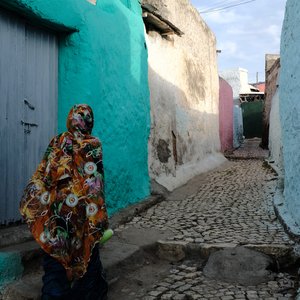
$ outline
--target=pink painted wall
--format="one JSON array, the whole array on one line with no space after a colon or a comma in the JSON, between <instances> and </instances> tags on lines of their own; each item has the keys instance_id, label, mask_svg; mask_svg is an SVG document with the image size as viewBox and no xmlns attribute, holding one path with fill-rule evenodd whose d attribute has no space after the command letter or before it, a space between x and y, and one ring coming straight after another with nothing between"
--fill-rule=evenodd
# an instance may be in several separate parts
<instances>
[{"instance_id":1,"label":"pink painted wall","mask_svg":"<svg viewBox=\"0 0 300 300\"><path fill-rule=\"evenodd\" d=\"M221 144L221 148L222 152L233 149L233 94L232 87L223 78L219 77L219 82L220 86L219 91L219 128Z\"/></svg>"}]
</instances>

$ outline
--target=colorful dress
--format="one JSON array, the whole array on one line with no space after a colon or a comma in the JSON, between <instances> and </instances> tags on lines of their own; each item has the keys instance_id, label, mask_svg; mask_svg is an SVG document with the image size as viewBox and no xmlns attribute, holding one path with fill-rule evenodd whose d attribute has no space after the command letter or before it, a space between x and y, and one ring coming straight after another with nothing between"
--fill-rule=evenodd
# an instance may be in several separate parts
<instances>
[{"instance_id":1,"label":"colorful dress","mask_svg":"<svg viewBox=\"0 0 300 300\"><path fill-rule=\"evenodd\" d=\"M108 220L104 198L102 151L101 142L91 135L93 124L93 113L89 105L75 105L71 110L68 116L67 125L68 131L57 136L52 139L42 160L26 188L20 204L20 212L28 224L32 234L43 250L60 262L64 267L70 280L82 277L86 271L93 248L99 241L103 233L108 227Z\"/></svg>"}]
</instances>

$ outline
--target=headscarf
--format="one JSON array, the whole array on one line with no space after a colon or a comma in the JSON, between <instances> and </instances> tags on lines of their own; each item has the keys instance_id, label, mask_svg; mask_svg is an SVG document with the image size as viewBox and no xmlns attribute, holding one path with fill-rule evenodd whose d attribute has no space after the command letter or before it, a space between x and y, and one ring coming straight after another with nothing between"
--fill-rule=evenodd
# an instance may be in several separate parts
<instances>
[{"instance_id":1,"label":"headscarf","mask_svg":"<svg viewBox=\"0 0 300 300\"><path fill-rule=\"evenodd\" d=\"M20 212L25 219L35 239L44 251L59 261L65 267L69 280L81 278L86 271L93 248L108 227L108 219L104 199L102 148L100 141L95 137L91 136L94 121L92 109L87 105L74 105L69 114L67 120L67 131L53 138L50 143L42 160L24 192L20 205Z\"/></svg>"}]
</instances>

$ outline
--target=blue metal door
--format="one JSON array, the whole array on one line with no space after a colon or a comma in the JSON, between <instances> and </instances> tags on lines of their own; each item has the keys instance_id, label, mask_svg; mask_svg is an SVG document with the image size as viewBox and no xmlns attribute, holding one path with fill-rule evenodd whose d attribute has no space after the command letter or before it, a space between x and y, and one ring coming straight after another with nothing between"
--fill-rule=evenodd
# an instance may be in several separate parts
<instances>
[{"instance_id":1,"label":"blue metal door","mask_svg":"<svg viewBox=\"0 0 300 300\"><path fill-rule=\"evenodd\" d=\"M57 132L57 102L58 44L55 34L32 26L13 14L0 9L0 140L0 224L7 224L21 219L18 209L19 203L23 190L41 158L50 139Z\"/></svg>"}]
</instances>

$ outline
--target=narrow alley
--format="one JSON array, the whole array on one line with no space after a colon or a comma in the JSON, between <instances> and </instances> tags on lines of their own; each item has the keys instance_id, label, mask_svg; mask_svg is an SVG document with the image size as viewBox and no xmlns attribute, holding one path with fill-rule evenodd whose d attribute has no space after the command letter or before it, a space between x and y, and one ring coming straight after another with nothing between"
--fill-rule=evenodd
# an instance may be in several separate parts
<instances>
[{"instance_id":1,"label":"narrow alley","mask_svg":"<svg viewBox=\"0 0 300 300\"><path fill-rule=\"evenodd\" d=\"M212 0L1 0L0 5L0 125L0 167L2 174L0 185L0 300L229 300L300 300L300 108L299 104L300 84L300 1Z\"/></svg>"},{"instance_id":2,"label":"narrow alley","mask_svg":"<svg viewBox=\"0 0 300 300\"><path fill-rule=\"evenodd\" d=\"M229 161L220 168L211 172L199 176L183 187L170 194L166 200L147 210L143 215L135 217L131 222L119 227L116 231L120 233L133 228L137 229L136 234L142 229L150 230L157 229L169 233L167 238L159 243L161 247L157 250L158 256L170 259L174 254L174 259L169 269L161 264L161 274L157 274L156 282L152 282L150 287L145 288L140 274L132 277L128 274L122 275L119 283L111 289L112 294L110 299L220 299L224 300L237 299L294 299L296 287L294 274L285 270L287 263L293 264L291 254L294 242L290 240L275 215L272 201L277 181L276 173L261 159L238 159ZM252 147L255 142L251 141L236 152L237 156L242 156L241 152L248 151L248 155L261 157L262 153L258 147ZM207 260L212 253L224 249L220 260L209 263L218 270L206 270ZM271 267L257 261L259 253L263 253L273 260ZM249 253L244 248L259 251ZM193 190L193 195L188 195L188 190ZM227 258L226 249L231 252ZM135 287L134 281L139 281ZM147 272L144 266L143 271ZM122 280L124 285L122 289ZM129 280L132 286L131 290Z\"/></svg>"}]
</instances>

